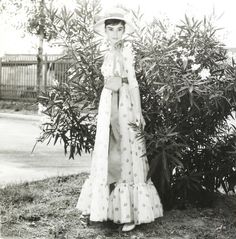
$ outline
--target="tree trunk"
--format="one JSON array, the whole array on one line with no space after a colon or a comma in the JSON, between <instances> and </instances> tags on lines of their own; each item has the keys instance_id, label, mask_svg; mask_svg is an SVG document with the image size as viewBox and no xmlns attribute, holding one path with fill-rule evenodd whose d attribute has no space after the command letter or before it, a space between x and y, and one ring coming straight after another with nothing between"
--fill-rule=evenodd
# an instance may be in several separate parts
<instances>
[{"instance_id":1,"label":"tree trunk","mask_svg":"<svg viewBox=\"0 0 236 239\"><path fill-rule=\"evenodd\" d=\"M39 37L39 45L38 49L37 62L37 94L41 93L40 92L43 75L42 71L43 65L43 39L40 35Z\"/></svg>"},{"instance_id":2,"label":"tree trunk","mask_svg":"<svg viewBox=\"0 0 236 239\"><path fill-rule=\"evenodd\" d=\"M42 17L40 20L39 33L39 44L37 58L37 94L39 95L41 89L41 85L43 80L43 71L42 73L43 67L43 49L44 31L44 26L45 22L44 15L44 8L45 4L44 0L41 0L40 3L40 8L39 10Z\"/></svg>"}]
</instances>

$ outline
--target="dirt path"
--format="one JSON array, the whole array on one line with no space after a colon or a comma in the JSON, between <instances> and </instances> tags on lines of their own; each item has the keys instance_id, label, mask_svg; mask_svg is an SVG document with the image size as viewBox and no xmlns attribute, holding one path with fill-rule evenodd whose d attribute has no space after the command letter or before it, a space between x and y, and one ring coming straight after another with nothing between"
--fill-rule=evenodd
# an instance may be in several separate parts
<instances>
[{"instance_id":1,"label":"dirt path","mask_svg":"<svg viewBox=\"0 0 236 239\"><path fill-rule=\"evenodd\" d=\"M4 114L0 113L0 165L1 163L0 172L0 185L4 185L7 183L13 183L31 180L35 180L60 175L64 175L77 173L89 170L90 162L90 155L83 155L83 157L78 157L74 160L68 160L68 156L65 156L63 150L63 146L59 144L54 146L53 144L48 145L39 143L35 149L34 153L31 154L32 149L40 132L39 125L39 118L21 115L14 115Z\"/></svg>"}]
</instances>

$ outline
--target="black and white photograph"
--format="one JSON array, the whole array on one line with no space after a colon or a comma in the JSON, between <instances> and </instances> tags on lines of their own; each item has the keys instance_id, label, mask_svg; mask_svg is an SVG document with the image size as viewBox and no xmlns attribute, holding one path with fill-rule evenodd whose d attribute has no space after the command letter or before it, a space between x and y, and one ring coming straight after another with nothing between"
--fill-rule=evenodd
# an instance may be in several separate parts
<instances>
[{"instance_id":1,"label":"black and white photograph","mask_svg":"<svg viewBox=\"0 0 236 239\"><path fill-rule=\"evenodd\" d=\"M174 239L236 239L236 4L233 0L198 0L164 0L0 0L0 239Z\"/></svg>"}]
</instances>

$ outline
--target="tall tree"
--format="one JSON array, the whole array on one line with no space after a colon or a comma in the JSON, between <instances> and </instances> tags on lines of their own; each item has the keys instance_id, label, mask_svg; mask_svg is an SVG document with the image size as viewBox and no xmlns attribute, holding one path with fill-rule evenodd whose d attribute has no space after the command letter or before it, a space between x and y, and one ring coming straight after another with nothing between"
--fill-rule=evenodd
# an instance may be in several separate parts
<instances>
[{"instance_id":1,"label":"tall tree","mask_svg":"<svg viewBox=\"0 0 236 239\"><path fill-rule=\"evenodd\" d=\"M20 29L31 34L38 36L39 41L38 45L37 60L37 92L40 93L40 87L42 80L43 56L43 50L44 40L50 41L52 39L56 37L54 30L53 32L54 17L57 10L54 6L54 0L2 0L0 4L0 15L7 19L8 25L10 21L11 26L12 24L16 28Z\"/></svg>"},{"instance_id":2,"label":"tall tree","mask_svg":"<svg viewBox=\"0 0 236 239\"><path fill-rule=\"evenodd\" d=\"M39 7L39 27L39 34L38 32L39 40L38 50L37 59L37 91L38 95L40 91L40 85L42 81L43 77L42 75L43 61L43 45L44 37L45 19L45 2L44 0L40 0Z\"/></svg>"}]
</instances>

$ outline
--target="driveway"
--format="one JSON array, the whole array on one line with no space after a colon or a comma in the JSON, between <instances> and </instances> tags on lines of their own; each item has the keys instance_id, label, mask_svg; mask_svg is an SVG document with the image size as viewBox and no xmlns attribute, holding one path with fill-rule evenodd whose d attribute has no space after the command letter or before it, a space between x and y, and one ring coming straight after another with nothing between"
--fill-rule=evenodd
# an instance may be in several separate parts
<instances>
[{"instance_id":1,"label":"driveway","mask_svg":"<svg viewBox=\"0 0 236 239\"><path fill-rule=\"evenodd\" d=\"M90 155L82 155L82 157L78 156L73 160L69 159L68 155L64 156L63 145L58 143L54 146L54 144L38 143L33 153L31 152L38 136L40 132L39 126L40 122L40 116L34 116L15 114L0 113L0 185L2 186L8 183L19 183L19 182L36 180L54 176L72 174L89 171L90 163Z\"/></svg>"}]
</instances>

